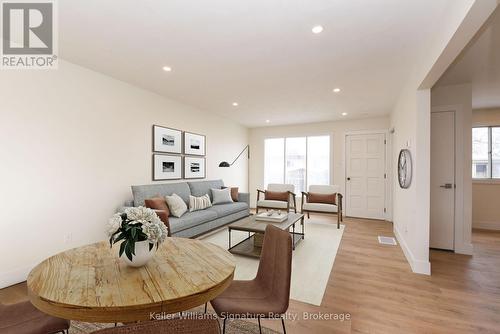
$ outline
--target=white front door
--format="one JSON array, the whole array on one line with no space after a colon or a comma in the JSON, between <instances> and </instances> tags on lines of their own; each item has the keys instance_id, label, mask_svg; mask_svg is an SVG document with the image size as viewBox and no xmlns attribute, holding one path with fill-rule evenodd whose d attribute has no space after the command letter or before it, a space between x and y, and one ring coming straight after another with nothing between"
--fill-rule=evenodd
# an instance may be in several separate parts
<instances>
[{"instance_id":1,"label":"white front door","mask_svg":"<svg viewBox=\"0 0 500 334\"><path fill-rule=\"evenodd\" d=\"M346 190L345 207L347 216L376 219L385 219L385 180L386 176L385 159L385 134L356 134L356 135L346 135Z\"/></svg>"},{"instance_id":2,"label":"white front door","mask_svg":"<svg viewBox=\"0 0 500 334\"><path fill-rule=\"evenodd\" d=\"M431 173L430 178L431 184L430 203L430 247L439 249L454 250L455 196L455 115L454 111L447 111L445 112L433 112L431 115Z\"/></svg>"}]
</instances>

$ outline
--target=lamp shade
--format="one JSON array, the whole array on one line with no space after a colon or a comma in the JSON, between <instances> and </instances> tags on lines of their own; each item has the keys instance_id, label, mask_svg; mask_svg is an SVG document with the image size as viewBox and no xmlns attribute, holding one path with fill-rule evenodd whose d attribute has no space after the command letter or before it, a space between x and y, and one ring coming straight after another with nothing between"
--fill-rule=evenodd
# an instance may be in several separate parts
<instances>
[{"instance_id":1,"label":"lamp shade","mask_svg":"<svg viewBox=\"0 0 500 334\"><path fill-rule=\"evenodd\" d=\"M220 161L219 167L230 167L230 164L228 162L224 161L222 161L221 163Z\"/></svg>"}]
</instances>

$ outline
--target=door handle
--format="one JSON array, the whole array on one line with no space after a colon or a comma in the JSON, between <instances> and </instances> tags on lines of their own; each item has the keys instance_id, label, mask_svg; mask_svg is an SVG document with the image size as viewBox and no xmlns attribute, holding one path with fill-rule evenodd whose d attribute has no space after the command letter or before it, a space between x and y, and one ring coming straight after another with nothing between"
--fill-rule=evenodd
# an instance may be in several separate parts
<instances>
[{"instance_id":1,"label":"door handle","mask_svg":"<svg viewBox=\"0 0 500 334\"><path fill-rule=\"evenodd\" d=\"M453 188L453 184L449 183L447 183L443 185L440 185L441 188L449 189Z\"/></svg>"},{"instance_id":2,"label":"door handle","mask_svg":"<svg viewBox=\"0 0 500 334\"><path fill-rule=\"evenodd\" d=\"M350 181L352 179L349 177L347 177L347 180Z\"/></svg>"}]
</instances>

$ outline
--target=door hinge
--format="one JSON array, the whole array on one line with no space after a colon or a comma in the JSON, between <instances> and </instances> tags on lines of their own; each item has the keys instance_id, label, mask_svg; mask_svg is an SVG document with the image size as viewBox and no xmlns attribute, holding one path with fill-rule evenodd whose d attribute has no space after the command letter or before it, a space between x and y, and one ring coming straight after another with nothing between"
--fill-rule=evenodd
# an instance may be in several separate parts
<instances>
[{"instance_id":1,"label":"door hinge","mask_svg":"<svg viewBox=\"0 0 500 334\"><path fill-rule=\"evenodd\" d=\"M386 213L386 208L384 208L384 213Z\"/></svg>"},{"instance_id":2,"label":"door hinge","mask_svg":"<svg viewBox=\"0 0 500 334\"><path fill-rule=\"evenodd\" d=\"M387 177L386 173L384 173L384 179L388 178Z\"/></svg>"},{"instance_id":3,"label":"door hinge","mask_svg":"<svg viewBox=\"0 0 500 334\"><path fill-rule=\"evenodd\" d=\"M387 144L387 142L385 138L384 140L384 144Z\"/></svg>"}]
</instances>

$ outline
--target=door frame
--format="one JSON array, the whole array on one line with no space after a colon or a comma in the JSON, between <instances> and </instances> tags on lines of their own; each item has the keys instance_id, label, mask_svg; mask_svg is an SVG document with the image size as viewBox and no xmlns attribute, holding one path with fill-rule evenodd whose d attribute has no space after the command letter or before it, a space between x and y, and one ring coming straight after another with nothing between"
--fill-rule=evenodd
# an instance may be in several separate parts
<instances>
[{"instance_id":1,"label":"door frame","mask_svg":"<svg viewBox=\"0 0 500 334\"><path fill-rule=\"evenodd\" d=\"M384 220L388 221L392 221L393 204L392 203L392 182L389 181L392 180L392 158L391 160L392 152L392 136L389 136L390 132L388 129L378 129L374 130L364 130L348 131L344 132L343 158L344 160L344 177L345 201L348 201L347 194L347 146L347 136L362 135L383 134L385 138L385 175L386 175L384 184L385 186L384 193L384 206L386 210L384 214ZM345 215L347 216L347 205L343 204L346 209Z\"/></svg>"},{"instance_id":2,"label":"door frame","mask_svg":"<svg viewBox=\"0 0 500 334\"><path fill-rule=\"evenodd\" d=\"M453 207L453 252L456 248L457 223L457 219L458 220L463 218L457 217L458 210L457 209L458 202L457 199L457 185L458 181L457 174L457 112L456 107L450 107L439 107L431 109L431 115L430 119L431 125L431 136L432 134L432 115L440 113L453 113L453 139L454 143L453 158ZM433 204L431 200L429 209L432 210ZM432 171L432 159L430 161L430 168ZM432 224L432 221L430 221L430 215L429 217L429 223ZM430 142L432 147L432 136ZM430 243L430 235L429 236L429 245ZM433 249L439 249L437 248L430 248ZM432 152L431 154L431 159L432 157ZM431 230L429 229L429 234ZM432 174L431 170L430 174ZM432 183L431 188L432 190Z\"/></svg>"}]
</instances>

